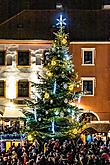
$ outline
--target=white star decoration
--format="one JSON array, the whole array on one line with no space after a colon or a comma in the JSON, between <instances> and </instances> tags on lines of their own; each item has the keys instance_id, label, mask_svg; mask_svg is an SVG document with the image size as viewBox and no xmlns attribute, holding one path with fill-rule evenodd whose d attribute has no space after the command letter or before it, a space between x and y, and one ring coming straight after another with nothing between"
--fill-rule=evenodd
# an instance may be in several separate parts
<instances>
[{"instance_id":1,"label":"white star decoration","mask_svg":"<svg viewBox=\"0 0 110 165\"><path fill-rule=\"evenodd\" d=\"M63 27L63 25L66 26L66 21L65 23L66 19L67 18L63 18L62 14L61 14L59 19L56 20L58 21L56 25L57 26Z\"/></svg>"}]
</instances>

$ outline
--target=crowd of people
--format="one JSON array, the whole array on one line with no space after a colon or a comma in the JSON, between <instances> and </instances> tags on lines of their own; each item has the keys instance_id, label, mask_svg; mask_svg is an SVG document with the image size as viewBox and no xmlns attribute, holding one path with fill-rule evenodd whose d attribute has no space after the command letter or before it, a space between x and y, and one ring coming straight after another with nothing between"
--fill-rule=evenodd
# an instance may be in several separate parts
<instances>
[{"instance_id":1,"label":"crowd of people","mask_svg":"<svg viewBox=\"0 0 110 165\"><path fill-rule=\"evenodd\" d=\"M3 132L5 134L11 134L15 132L18 133L20 133L21 129L22 129L24 128L20 126L19 122L15 121L15 122L11 124L11 126L8 125L4 126L2 125L4 124L0 125L0 133Z\"/></svg>"},{"instance_id":2,"label":"crowd of people","mask_svg":"<svg viewBox=\"0 0 110 165\"><path fill-rule=\"evenodd\" d=\"M105 144L101 137L99 138L94 138L91 142L87 142L84 144L80 137L77 141L72 139L61 141L57 139L51 139L47 141L43 142L36 140L35 139L33 143L26 140L22 146L20 143L16 147L14 143L13 144L6 152L6 150L2 150L0 154L1 154L0 159L0 165L110 165L110 139L107 140Z\"/></svg>"}]
</instances>

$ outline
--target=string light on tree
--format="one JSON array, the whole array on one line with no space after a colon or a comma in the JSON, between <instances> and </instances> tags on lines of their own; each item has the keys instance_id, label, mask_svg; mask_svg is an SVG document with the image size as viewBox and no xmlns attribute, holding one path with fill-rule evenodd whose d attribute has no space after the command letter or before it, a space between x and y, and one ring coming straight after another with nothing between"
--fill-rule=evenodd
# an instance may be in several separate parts
<instances>
[{"instance_id":1,"label":"string light on tree","mask_svg":"<svg viewBox=\"0 0 110 165\"><path fill-rule=\"evenodd\" d=\"M64 117L64 112L60 112L60 117Z\"/></svg>"},{"instance_id":2,"label":"string light on tree","mask_svg":"<svg viewBox=\"0 0 110 165\"><path fill-rule=\"evenodd\" d=\"M54 120L50 123L52 123L52 132L54 135L55 131L55 125Z\"/></svg>"},{"instance_id":3,"label":"string light on tree","mask_svg":"<svg viewBox=\"0 0 110 165\"><path fill-rule=\"evenodd\" d=\"M52 67L53 66L56 65L56 62L54 58L51 62Z\"/></svg>"},{"instance_id":4,"label":"string light on tree","mask_svg":"<svg viewBox=\"0 0 110 165\"><path fill-rule=\"evenodd\" d=\"M47 76L51 77L52 75L52 74L49 70L47 73Z\"/></svg>"},{"instance_id":5,"label":"string light on tree","mask_svg":"<svg viewBox=\"0 0 110 165\"><path fill-rule=\"evenodd\" d=\"M53 94L56 94L56 79L54 83Z\"/></svg>"},{"instance_id":6,"label":"string light on tree","mask_svg":"<svg viewBox=\"0 0 110 165\"><path fill-rule=\"evenodd\" d=\"M38 121L41 121L41 117L40 118L39 116Z\"/></svg>"},{"instance_id":7,"label":"string light on tree","mask_svg":"<svg viewBox=\"0 0 110 165\"><path fill-rule=\"evenodd\" d=\"M66 67L68 65L67 61L64 61L63 67Z\"/></svg>"},{"instance_id":8,"label":"string light on tree","mask_svg":"<svg viewBox=\"0 0 110 165\"><path fill-rule=\"evenodd\" d=\"M67 38L63 38L62 43L64 45L65 45L69 42L67 42Z\"/></svg>"},{"instance_id":9,"label":"string light on tree","mask_svg":"<svg viewBox=\"0 0 110 165\"><path fill-rule=\"evenodd\" d=\"M58 110L57 112L56 110L55 115L58 116L59 114Z\"/></svg>"},{"instance_id":10,"label":"string light on tree","mask_svg":"<svg viewBox=\"0 0 110 165\"><path fill-rule=\"evenodd\" d=\"M42 62L43 65L41 73L41 74L38 75L41 77L41 83L35 85L36 88L41 97L37 96L36 103L34 106L36 107L37 119L36 125L30 127L30 131L37 132L38 132L37 136L43 137L47 139L51 137L58 138L63 137L63 138L67 137L71 137L70 132L73 128L77 127L79 129L80 122L76 123L76 111L78 114L78 109L76 109L76 106L70 105L70 102L75 101L78 99L79 94L75 92L75 89L78 83L77 75L75 71L71 69L73 68L74 69L72 58L70 54L69 55L68 38L68 34L66 34L64 29L66 25L66 18L64 18L62 14L61 14L57 20L57 24L56 25L58 29L58 32L54 33L55 37L55 39L52 44L52 47L45 51L44 52L44 58ZM71 72L74 71L73 73Z\"/></svg>"},{"instance_id":11,"label":"string light on tree","mask_svg":"<svg viewBox=\"0 0 110 165\"><path fill-rule=\"evenodd\" d=\"M67 110L69 114L71 112L72 111L68 108Z\"/></svg>"},{"instance_id":12,"label":"string light on tree","mask_svg":"<svg viewBox=\"0 0 110 165\"><path fill-rule=\"evenodd\" d=\"M45 92L44 98L47 99L49 98L49 93L47 92Z\"/></svg>"},{"instance_id":13,"label":"string light on tree","mask_svg":"<svg viewBox=\"0 0 110 165\"><path fill-rule=\"evenodd\" d=\"M50 104L54 103L53 102L53 100L50 100Z\"/></svg>"},{"instance_id":14,"label":"string light on tree","mask_svg":"<svg viewBox=\"0 0 110 165\"><path fill-rule=\"evenodd\" d=\"M72 120L74 123L74 111L72 109Z\"/></svg>"},{"instance_id":15,"label":"string light on tree","mask_svg":"<svg viewBox=\"0 0 110 165\"><path fill-rule=\"evenodd\" d=\"M48 114L48 111L47 111L44 113Z\"/></svg>"},{"instance_id":16,"label":"string light on tree","mask_svg":"<svg viewBox=\"0 0 110 165\"><path fill-rule=\"evenodd\" d=\"M68 103L68 99L66 97L64 100L64 103Z\"/></svg>"},{"instance_id":17,"label":"string light on tree","mask_svg":"<svg viewBox=\"0 0 110 165\"><path fill-rule=\"evenodd\" d=\"M66 90L67 88L67 84L64 84L63 88L64 87Z\"/></svg>"},{"instance_id":18,"label":"string light on tree","mask_svg":"<svg viewBox=\"0 0 110 165\"><path fill-rule=\"evenodd\" d=\"M74 84L70 84L69 86L69 90L72 91L74 90Z\"/></svg>"}]
</instances>

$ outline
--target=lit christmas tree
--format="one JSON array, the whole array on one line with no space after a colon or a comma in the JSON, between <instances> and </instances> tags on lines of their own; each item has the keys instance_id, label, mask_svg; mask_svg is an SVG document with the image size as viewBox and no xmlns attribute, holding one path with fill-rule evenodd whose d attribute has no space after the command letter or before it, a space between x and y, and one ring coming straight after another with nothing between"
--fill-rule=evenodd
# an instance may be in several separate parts
<instances>
[{"instance_id":1,"label":"lit christmas tree","mask_svg":"<svg viewBox=\"0 0 110 165\"><path fill-rule=\"evenodd\" d=\"M75 103L77 99L81 96L77 89L79 87L80 83L78 80L78 78L77 74L74 70L74 66L72 63L72 57L69 53L68 44L68 36L69 35L64 32L64 27L66 19L63 19L61 14L59 19L57 19L58 23L57 22L57 26L59 26L59 29L57 33L55 33L55 39L52 44L52 47L48 50L45 51L43 55L42 65L43 65L41 73L39 73L40 82L39 84L33 83L32 82L32 86L35 90L32 94L36 97L31 101L27 100L27 105L33 109L34 109L34 121L33 118L28 119L27 126L28 124L28 131L35 136L38 136L43 138L52 137L56 137L58 138L63 137L63 138L71 136L77 133L74 131L77 130L81 128L81 123L79 123L78 118L80 111L77 106L73 105L71 105L71 102Z\"/></svg>"}]
</instances>

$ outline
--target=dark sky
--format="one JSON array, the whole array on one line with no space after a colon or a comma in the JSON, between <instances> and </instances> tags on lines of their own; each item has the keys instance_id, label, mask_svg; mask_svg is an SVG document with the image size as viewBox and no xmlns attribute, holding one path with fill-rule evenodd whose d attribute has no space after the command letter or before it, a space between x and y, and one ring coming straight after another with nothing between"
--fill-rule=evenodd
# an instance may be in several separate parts
<instances>
[{"instance_id":1,"label":"dark sky","mask_svg":"<svg viewBox=\"0 0 110 165\"><path fill-rule=\"evenodd\" d=\"M110 4L110 0L103 0L104 4Z\"/></svg>"}]
</instances>

